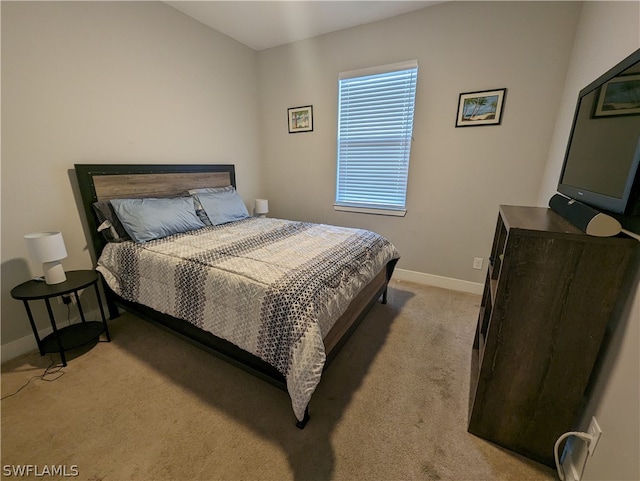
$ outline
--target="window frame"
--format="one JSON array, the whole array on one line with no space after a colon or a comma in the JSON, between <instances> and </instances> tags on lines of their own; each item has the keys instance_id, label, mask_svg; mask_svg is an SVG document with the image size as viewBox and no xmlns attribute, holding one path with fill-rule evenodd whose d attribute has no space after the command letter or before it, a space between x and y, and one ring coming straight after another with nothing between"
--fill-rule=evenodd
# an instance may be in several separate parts
<instances>
[{"instance_id":1,"label":"window frame","mask_svg":"<svg viewBox=\"0 0 640 481\"><path fill-rule=\"evenodd\" d=\"M418 66L417 60L407 61L343 72L338 75L338 108L337 131L336 189L335 194L334 210L339 211L364 213L369 214L396 216L405 216L407 211L407 193L411 147L413 139L413 131L417 88ZM413 70L411 81L408 91L400 102L409 103L411 107L407 115L405 110L404 118L408 116L410 120L403 120L402 132L394 135L397 152L403 151L401 160L406 165L402 168L397 168L394 174L400 174L404 176L401 186L404 190L402 196L402 205L383 204L365 200L359 200L351 202L345 199L344 194L340 200L339 195L344 192L342 171L347 170L344 163L349 160L341 160L343 137L340 133L344 132L342 81L350 79L354 79L383 74L389 74L408 70ZM388 165L395 168L394 164L389 161Z\"/></svg>"}]
</instances>

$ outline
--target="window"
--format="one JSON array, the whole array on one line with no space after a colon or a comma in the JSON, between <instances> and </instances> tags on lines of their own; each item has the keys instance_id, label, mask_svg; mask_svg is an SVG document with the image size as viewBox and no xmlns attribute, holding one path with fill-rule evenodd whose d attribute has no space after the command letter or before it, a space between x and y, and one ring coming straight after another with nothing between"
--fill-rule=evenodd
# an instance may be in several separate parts
<instances>
[{"instance_id":1,"label":"window","mask_svg":"<svg viewBox=\"0 0 640 481\"><path fill-rule=\"evenodd\" d=\"M337 147L337 179L335 209L351 211L403 216L406 212L406 191L413 122L417 76L417 60L344 73L339 74L339 95Z\"/></svg>"}]
</instances>

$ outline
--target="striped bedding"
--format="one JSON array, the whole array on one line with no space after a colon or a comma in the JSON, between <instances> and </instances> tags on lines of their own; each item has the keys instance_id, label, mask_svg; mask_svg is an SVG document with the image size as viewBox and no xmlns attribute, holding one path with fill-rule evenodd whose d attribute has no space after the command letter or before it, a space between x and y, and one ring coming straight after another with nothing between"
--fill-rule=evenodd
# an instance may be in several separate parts
<instances>
[{"instance_id":1,"label":"striped bedding","mask_svg":"<svg viewBox=\"0 0 640 481\"><path fill-rule=\"evenodd\" d=\"M250 218L219 226L209 227L141 244L131 242L109 243L102 252L97 267L112 290L126 300L146 305L158 311L179 318L228 341L253 354L275 367L286 379L294 413L298 420L303 420L307 405L320 379L325 361L323 339L351 301L389 261L399 257L394 246L378 234L363 230L269 218Z\"/></svg>"}]
</instances>

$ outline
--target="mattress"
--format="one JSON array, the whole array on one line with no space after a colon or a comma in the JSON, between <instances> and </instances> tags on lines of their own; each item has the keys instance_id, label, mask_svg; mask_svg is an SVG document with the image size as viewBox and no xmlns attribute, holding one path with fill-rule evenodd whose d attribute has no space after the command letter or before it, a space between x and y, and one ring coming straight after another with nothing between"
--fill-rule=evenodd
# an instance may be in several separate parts
<instances>
[{"instance_id":1,"label":"mattress","mask_svg":"<svg viewBox=\"0 0 640 481\"><path fill-rule=\"evenodd\" d=\"M100 257L97 269L114 292L126 300L142 304L185 321L228 341L269 363L285 377L295 416L302 421L307 405L320 380L326 358L323 339L354 298L391 260L400 258L398 252L387 239L371 231L269 218L248 218L219 226L208 227L140 244L131 241L107 244Z\"/></svg>"}]
</instances>

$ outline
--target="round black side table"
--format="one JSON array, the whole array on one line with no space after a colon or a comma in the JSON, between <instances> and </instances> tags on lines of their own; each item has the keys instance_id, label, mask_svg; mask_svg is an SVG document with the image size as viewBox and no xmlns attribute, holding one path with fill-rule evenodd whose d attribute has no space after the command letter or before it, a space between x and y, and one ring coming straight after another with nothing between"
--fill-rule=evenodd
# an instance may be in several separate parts
<instances>
[{"instance_id":1,"label":"round black side table","mask_svg":"<svg viewBox=\"0 0 640 481\"><path fill-rule=\"evenodd\" d=\"M108 342L111 340L98 287L99 273L93 270L66 271L66 281L58 284L49 285L43 281L31 280L16 286L11 292L11 296L15 299L23 301L40 353L41 354L59 352L63 366L67 365L65 352L88 343L97 338L104 332ZM67 294L74 294L81 322L58 329L49 299ZM85 318L79 298L78 292L92 285L94 286L101 315L102 322L93 321L87 322ZM37 330L28 301L40 300L44 300L48 313L53 332L41 340Z\"/></svg>"}]
</instances>

